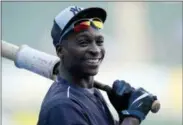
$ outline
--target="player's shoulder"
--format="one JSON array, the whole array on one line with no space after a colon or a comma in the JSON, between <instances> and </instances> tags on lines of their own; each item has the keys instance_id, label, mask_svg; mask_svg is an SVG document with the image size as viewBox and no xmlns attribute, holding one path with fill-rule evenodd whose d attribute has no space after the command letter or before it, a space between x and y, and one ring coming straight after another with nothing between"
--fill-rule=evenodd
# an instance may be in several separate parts
<instances>
[{"instance_id":1,"label":"player's shoulder","mask_svg":"<svg viewBox=\"0 0 183 125\"><path fill-rule=\"evenodd\" d=\"M60 84L56 83L58 82L54 82L51 86L46 94L42 103L42 107L46 107L44 106L48 107L53 106L57 104L60 104L69 103L71 100L67 98L68 94L67 96L68 91L67 93L68 89L68 86L67 86Z\"/></svg>"},{"instance_id":2,"label":"player's shoulder","mask_svg":"<svg viewBox=\"0 0 183 125\"><path fill-rule=\"evenodd\" d=\"M71 106L76 107L73 105L75 105L72 100L63 96L56 96L52 98L51 98L48 100L43 102L42 105L41 109L44 110L46 109L47 110L51 109L55 107L61 107L62 108L66 106L70 106L73 107Z\"/></svg>"},{"instance_id":3,"label":"player's shoulder","mask_svg":"<svg viewBox=\"0 0 183 125\"><path fill-rule=\"evenodd\" d=\"M70 116L69 115L70 112L75 112L73 111L77 112L79 112L77 111L82 112L82 108L79 105L72 101L73 100L67 97L68 96L63 96L64 93L65 95L65 91L63 91L58 93L57 93L51 97L48 98L48 97L43 101L39 115L39 121L45 121L43 120L47 121L47 119L50 114L51 113L57 115L55 114L64 115Z\"/></svg>"}]
</instances>

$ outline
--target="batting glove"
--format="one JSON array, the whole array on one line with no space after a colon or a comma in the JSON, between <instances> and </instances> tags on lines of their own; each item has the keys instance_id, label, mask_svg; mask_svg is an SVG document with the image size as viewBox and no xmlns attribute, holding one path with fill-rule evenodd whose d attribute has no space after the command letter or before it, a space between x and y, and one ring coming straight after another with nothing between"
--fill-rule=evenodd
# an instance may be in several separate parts
<instances>
[{"instance_id":1,"label":"batting glove","mask_svg":"<svg viewBox=\"0 0 183 125\"><path fill-rule=\"evenodd\" d=\"M108 93L108 97L111 103L114 107L118 113L119 114L122 112L120 111L127 109L128 107L129 100L130 96L135 89L134 88L130 86L130 84L122 80L118 80L114 81L112 89L113 91L109 93L108 91L107 95Z\"/></svg>"},{"instance_id":2,"label":"batting glove","mask_svg":"<svg viewBox=\"0 0 183 125\"><path fill-rule=\"evenodd\" d=\"M120 118L122 120L126 117L132 116L137 118L138 119L139 119L140 124L141 122L141 121L145 119L146 115L148 114L151 109L152 104L156 99L157 101L157 97L155 96L154 96L142 88L138 88L140 89L135 90L131 95L129 100L128 107L126 110L122 110L121 113L122 114Z\"/></svg>"}]
</instances>

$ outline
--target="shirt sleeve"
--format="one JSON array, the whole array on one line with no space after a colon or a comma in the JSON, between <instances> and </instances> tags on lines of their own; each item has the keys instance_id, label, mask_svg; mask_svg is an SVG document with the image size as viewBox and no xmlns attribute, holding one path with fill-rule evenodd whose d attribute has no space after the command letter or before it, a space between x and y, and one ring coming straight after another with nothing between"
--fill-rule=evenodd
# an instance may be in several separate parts
<instances>
[{"instance_id":1,"label":"shirt sleeve","mask_svg":"<svg viewBox=\"0 0 183 125\"><path fill-rule=\"evenodd\" d=\"M47 112L46 123L46 125L90 125L88 117L87 117L81 108L77 105L73 103L61 103L63 104L58 104L52 108Z\"/></svg>"}]
</instances>

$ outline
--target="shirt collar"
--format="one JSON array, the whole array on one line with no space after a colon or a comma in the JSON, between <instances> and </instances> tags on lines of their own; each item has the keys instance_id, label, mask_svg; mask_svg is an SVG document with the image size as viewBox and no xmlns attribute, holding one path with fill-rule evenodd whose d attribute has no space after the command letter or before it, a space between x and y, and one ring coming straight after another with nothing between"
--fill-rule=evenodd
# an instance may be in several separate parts
<instances>
[{"instance_id":1,"label":"shirt collar","mask_svg":"<svg viewBox=\"0 0 183 125\"><path fill-rule=\"evenodd\" d=\"M78 91L79 90L81 92L83 92L88 94L89 93L93 95L96 91L96 89L94 88L83 88L73 83L70 83L66 80L59 76L57 76L56 81L56 82L60 84L64 84L71 87L72 88Z\"/></svg>"}]
</instances>

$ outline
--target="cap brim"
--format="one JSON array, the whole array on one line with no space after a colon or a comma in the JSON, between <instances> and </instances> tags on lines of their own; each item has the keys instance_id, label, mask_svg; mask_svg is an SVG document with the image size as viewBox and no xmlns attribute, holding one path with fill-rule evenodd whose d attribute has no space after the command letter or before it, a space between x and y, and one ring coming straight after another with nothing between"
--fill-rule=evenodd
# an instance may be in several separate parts
<instances>
[{"instance_id":1,"label":"cap brim","mask_svg":"<svg viewBox=\"0 0 183 125\"><path fill-rule=\"evenodd\" d=\"M105 22L107 15L106 11L103 9L98 7L95 7L91 8L87 8L79 12L72 18L71 19L67 24L62 31L61 35L73 22L83 18L92 18L96 17L100 19L104 22Z\"/></svg>"}]
</instances>

